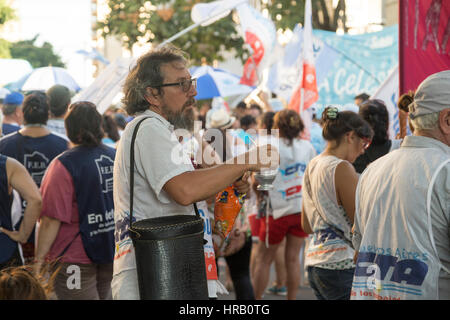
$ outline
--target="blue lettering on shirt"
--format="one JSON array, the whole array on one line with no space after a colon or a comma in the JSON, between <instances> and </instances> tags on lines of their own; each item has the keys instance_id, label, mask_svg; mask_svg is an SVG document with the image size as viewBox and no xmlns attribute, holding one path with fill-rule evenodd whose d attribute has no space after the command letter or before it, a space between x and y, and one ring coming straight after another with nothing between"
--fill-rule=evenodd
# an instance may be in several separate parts
<instances>
[{"instance_id":1,"label":"blue lettering on shirt","mask_svg":"<svg viewBox=\"0 0 450 320\"><path fill-rule=\"evenodd\" d=\"M355 272L355 277L369 277L374 276L375 271L369 266L376 264L380 271L380 280L385 280L401 284L400 283L417 286L421 286L428 272L428 265L422 261L413 259L399 260L397 256L382 255L378 255L372 252L360 252L358 256L357 264ZM386 279L388 273L392 270L390 278Z\"/></svg>"}]
</instances>

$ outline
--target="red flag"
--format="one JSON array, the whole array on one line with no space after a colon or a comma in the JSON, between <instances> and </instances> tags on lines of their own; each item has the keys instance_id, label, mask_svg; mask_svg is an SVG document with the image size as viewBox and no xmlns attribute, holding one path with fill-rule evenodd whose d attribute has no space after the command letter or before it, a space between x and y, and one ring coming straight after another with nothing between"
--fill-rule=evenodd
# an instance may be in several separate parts
<instances>
[{"instance_id":1,"label":"red flag","mask_svg":"<svg viewBox=\"0 0 450 320\"><path fill-rule=\"evenodd\" d=\"M259 74L264 67L266 66L270 59L269 54L274 49L276 42L276 31L274 23L270 19L266 18L259 12L247 3L243 3L236 8L238 13L242 30L246 43L249 44L253 52L252 56L248 59L244 66L244 71L240 83L251 86L255 86L258 84Z\"/></svg>"},{"instance_id":2,"label":"red flag","mask_svg":"<svg viewBox=\"0 0 450 320\"><path fill-rule=\"evenodd\" d=\"M313 46L312 25L311 20L312 15L311 0L307 0L305 7L305 19L304 36L302 60L301 66L302 70L301 71L298 85L291 97L289 104L289 108L300 113L308 108L318 100L319 96L317 86L316 72L314 62ZM303 107L302 104L302 98L303 100Z\"/></svg>"},{"instance_id":3,"label":"red flag","mask_svg":"<svg viewBox=\"0 0 450 320\"><path fill-rule=\"evenodd\" d=\"M264 47L261 40L259 39L257 35L249 31L245 32L245 42L249 44L253 50L253 54L246 62L244 66L244 71L240 83L246 85L253 86L257 84L258 80L257 69L261 61L264 56Z\"/></svg>"}]
</instances>

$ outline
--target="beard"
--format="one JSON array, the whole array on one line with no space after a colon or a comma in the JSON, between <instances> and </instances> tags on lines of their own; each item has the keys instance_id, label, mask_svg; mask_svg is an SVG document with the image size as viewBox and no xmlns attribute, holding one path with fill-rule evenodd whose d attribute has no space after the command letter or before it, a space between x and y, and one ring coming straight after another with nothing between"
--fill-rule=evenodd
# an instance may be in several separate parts
<instances>
[{"instance_id":1,"label":"beard","mask_svg":"<svg viewBox=\"0 0 450 320\"><path fill-rule=\"evenodd\" d=\"M174 126L174 129L184 129L190 132L194 131L195 112L194 111L196 100L194 99L189 99L183 106L180 111L176 112L172 111L166 106L163 107L162 110L168 121L170 123Z\"/></svg>"}]
</instances>

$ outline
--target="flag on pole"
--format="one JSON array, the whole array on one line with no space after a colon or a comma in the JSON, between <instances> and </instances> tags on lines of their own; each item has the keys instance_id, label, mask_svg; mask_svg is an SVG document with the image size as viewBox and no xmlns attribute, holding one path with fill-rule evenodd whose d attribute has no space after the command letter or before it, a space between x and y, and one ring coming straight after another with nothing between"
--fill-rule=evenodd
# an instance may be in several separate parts
<instances>
[{"instance_id":1,"label":"flag on pole","mask_svg":"<svg viewBox=\"0 0 450 320\"><path fill-rule=\"evenodd\" d=\"M231 10L241 3L248 2L248 0L219 0L206 3L197 3L192 7L191 14L191 18L195 23L199 23L204 22L200 25L207 26L221 19L230 14Z\"/></svg>"},{"instance_id":2,"label":"flag on pole","mask_svg":"<svg viewBox=\"0 0 450 320\"><path fill-rule=\"evenodd\" d=\"M236 9L238 14L244 39L247 44L249 44L253 51L252 56L247 61L244 66L244 71L240 83L251 86L257 86L260 75L262 71L270 61L270 52L275 49L276 41L276 30L273 21L265 17L259 12L257 10L246 3L238 5Z\"/></svg>"},{"instance_id":3,"label":"flag on pole","mask_svg":"<svg viewBox=\"0 0 450 320\"><path fill-rule=\"evenodd\" d=\"M301 71L298 83L289 103L289 108L300 113L307 109L317 101L319 97L317 85L316 71L315 67L313 45L312 22L312 11L311 0L307 0L305 6L305 13L304 34L303 53L301 57L300 65Z\"/></svg>"}]
</instances>

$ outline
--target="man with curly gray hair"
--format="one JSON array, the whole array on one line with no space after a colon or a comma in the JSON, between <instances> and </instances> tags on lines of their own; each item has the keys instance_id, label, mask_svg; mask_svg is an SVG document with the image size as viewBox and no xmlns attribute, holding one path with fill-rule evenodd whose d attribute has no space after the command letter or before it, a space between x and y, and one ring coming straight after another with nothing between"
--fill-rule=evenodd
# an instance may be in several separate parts
<instances>
[{"instance_id":1,"label":"man with curly gray hair","mask_svg":"<svg viewBox=\"0 0 450 320\"><path fill-rule=\"evenodd\" d=\"M274 161L263 164L260 160L253 164L239 162L233 158L229 163L221 164L220 159L216 159L209 168L194 169L190 156L181 152L179 130L192 131L194 122L194 113L196 106L196 79L192 78L187 67L187 54L170 45L157 48L139 58L136 64L131 70L125 82L123 102L127 113L136 117L126 127L118 146L114 169L114 192L116 235L116 249L112 287L114 299L139 299L134 248L128 232L130 221L130 166L134 165L134 202L133 219L139 220L176 214L187 215L194 215L194 203L207 199L234 183L239 192L246 192L249 188L248 182L239 180L247 171L255 171L273 165ZM134 143L135 163L130 165L130 155L132 135L138 123L141 123ZM215 289L209 286L210 297L216 297ZM201 141L199 146L207 145ZM246 159L250 159L250 155L246 154Z\"/></svg>"}]
</instances>

